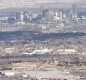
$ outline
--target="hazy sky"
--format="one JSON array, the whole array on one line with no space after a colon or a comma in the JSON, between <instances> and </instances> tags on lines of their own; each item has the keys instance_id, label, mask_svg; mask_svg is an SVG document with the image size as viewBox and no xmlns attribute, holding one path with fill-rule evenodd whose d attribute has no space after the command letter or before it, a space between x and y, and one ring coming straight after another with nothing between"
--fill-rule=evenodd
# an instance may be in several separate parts
<instances>
[{"instance_id":1,"label":"hazy sky","mask_svg":"<svg viewBox=\"0 0 86 80\"><path fill-rule=\"evenodd\" d=\"M4 3L5 2L9 3L10 2L24 2L24 1L28 2L35 1L33 2L38 1L53 1L62 2L66 2L79 1L86 1L86 0L0 0L0 2Z\"/></svg>"},{"instance_id":2,"label":"hazy sky","mask_svg":"<svg viewBox=\"0 0 86 80\"><path fill-rule=\"evenodd\" d=\"M31 6L35 4L46 3L60 2L65 2L63 3L68 2L86 2L86 0L0 0L0 8L4 8L3 7L5 8L10 7L21 6L19 7L24 6Z\"/></svg>"}]
</instances>

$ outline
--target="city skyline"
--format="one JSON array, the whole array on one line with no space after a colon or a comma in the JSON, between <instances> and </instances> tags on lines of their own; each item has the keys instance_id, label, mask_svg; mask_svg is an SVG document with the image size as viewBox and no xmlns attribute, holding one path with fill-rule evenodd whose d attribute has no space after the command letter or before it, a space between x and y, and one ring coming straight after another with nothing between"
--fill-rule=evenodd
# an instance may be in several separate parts
<instances>
[{"instance_id":1,"label":"city skyline","mask_svg":"<svg viewBox=\"0 0 86 80\"><path fill-rule=\"evenodd\" d=\"M0 80L86 80L86 0L0 0Z\"/></svg>"}]
</instances>

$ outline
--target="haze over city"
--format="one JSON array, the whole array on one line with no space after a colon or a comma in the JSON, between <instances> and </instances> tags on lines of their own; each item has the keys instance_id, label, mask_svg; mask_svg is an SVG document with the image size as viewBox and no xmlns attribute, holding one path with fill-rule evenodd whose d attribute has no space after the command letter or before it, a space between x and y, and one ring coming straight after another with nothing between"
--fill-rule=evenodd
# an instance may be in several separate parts
<instances>
[{"instance_id":1,"label":"haze over city","mask_svg":"<svg viewBox=\"0 0 86 80\"><path fill-rule=\"evenodd\" d=\"M86 80L86 0L0 0L0 80Z\"/></svg>"},{"instance_id":2,"label":"haze over city","mask_svg":"<svg viewBox=\"0 0 86 80\"><path fill-rule=\"evenodd\" d=\"M72 3L78 3L76 2L81 3L85 3L86 1L84 0L0 0L0 9L11 8L15 8L19 7L17 8L30 7L37 7L41 5L42 4L46 4L50 3L52 5L53 4L54 5L56 3L68 3L68 5ZM49 6L49 5L48 4L48 6Z\"/></svg>"}]
</instances>

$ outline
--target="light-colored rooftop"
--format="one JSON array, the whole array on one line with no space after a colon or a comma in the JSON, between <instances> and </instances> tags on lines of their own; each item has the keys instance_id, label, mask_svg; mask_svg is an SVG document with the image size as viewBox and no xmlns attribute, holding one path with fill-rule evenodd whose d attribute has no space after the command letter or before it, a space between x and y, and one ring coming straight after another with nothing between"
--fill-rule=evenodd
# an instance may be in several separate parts
<instances>
[{"instance_id":1,"label":"light-colored rooftop","mask_svg":"<svg viewBox=\"0 0 86 80\"><path fill-rule=\"evenodd\" d=\"M64 78L69 80L70 79L76 78L76 77L72 75L68 72L56 71L29 71L27 72L29 76L39 78L43 77L41 78L63 78L64 80Z\"/></svg>"}]
</instances>

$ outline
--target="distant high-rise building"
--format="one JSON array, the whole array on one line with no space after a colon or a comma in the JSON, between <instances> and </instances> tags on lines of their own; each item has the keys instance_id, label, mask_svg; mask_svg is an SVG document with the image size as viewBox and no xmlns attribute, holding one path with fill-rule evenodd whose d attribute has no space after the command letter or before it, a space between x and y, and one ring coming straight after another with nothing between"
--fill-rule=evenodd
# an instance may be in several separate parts
<instances>
[{"instance_id":1,"label":"distant high-rise building","mask_svg":"<svg viewBox=\"0 0 86 80\"><path fill-rule=\"evenodd\" d=\"M29 20L29 13L28 12L24 12L24 22L28 22Z\"/></svg>"},{"instance_id":2,"label":"distant high-rise building","mask_svg":"<svg viewBox=\"0 0 86 80\"><path fill-rule=\"evenodd\" d=\"M61 8L59 11L59 16L62 21L63 18L63 10Z\"/></svg>"},{"instance_id":3,"label":"distant high-rise building","mask_svg":"<svg viewBox=\"0 0 86 80\"><path fill-rule=\"evenodd\" d=\"M48 9L44 9L42 13L42 17L46 17L46 13L47 14L49 10Z\"/></svg>"},{"instance_id":4,"label":"distant high-rise building","mask_svg":"<svg viewBox=\"0 0 86 80\"><path fill-rule=\"evenodd\" d=\"M23 12L20 12L20 21L23 21L24 19L24 17Z\"/></svg>"},{"instance_id":5,"label":"distant high-rise building","mask_svg":"<svg viewBox=\"0 0 86 80\"><path fill-rule=\"evenodd\" d=\"M73 4L75 5L72 5L72 9L74 18L77 18L77 11L78 13L77 9L77 5Z\"/></svg>"},{"instance_id":6,"label":"distant high-rise building","mask_svg":"<svg viewBox=\"0 0 86 80\"><path fill-rule=\"evenodd\" d=\"M80 11L78 16L80 17L78 18L85 19L86 19L86 11Z\"/></svg>"},{"instance_id":7,"label":"distant high-rise building","mask_svg":"<svg viewBox=\"0 0 86 80\"><path fill-rule=\"evenodd\" d=\"M20 12L16 12L16 21L19 21L20 19Z\"/></svg>"},{"instance_id":8,"label":"distant high-rise building","mask_svg":"<svg viewBox=\"0 0 86 80\"><path fill-rule=\"evenodd\" d=\"M16 21L23 21L24 17L23 12L16 12Z\"/></svg>"},{"instance_id":9,"label":"distant high-rise building","mask_svg":"<svg viewBox=\"0 0 86 80\"><path fill-rule=\"evenodd\" d=\"M48 21L52 21L54 17L54 15L53 11L48 11L45 16L46 16L46 20Z\"/></svg>"},{"instance_id":10,"label":"distant high-rise building","mask_svg":"<svg viewBox=\"0 0 86 80\"><path fill-rule=\"evenodd\" d=\"M44 9L44 7L42 6L40 6L40 13L42 13Z\"/></svg>"},{"instance_id":11,"label":"distant high-rise building","mask_svg":"<svg viewBox=\"0 0 86 80\"><path fill-rule=\"evenodd\" d=\"M58 17L58 12L55 12L55 16Z\"/></svg>"},{"instance_id":12,"label":"distant high-rise building","mask_svg":"<svg viewBox=\"0 0 86 80\"><path fill-rule=\"evenodd\" d=\"M67 18L72 19L74 18L74 15L72 10L68 10L67 13Z\"/></svg>"},{"instance_id":13,"label":"distant high-rise building","mask_svg":"<svg viewBox=\"0 0 86 80\"><path fill-rule=\"evenodd\" d=\"M33 17L33 13L31 12L29 12L29 21L32 21Z\"/></svg>"}]
</instances>

